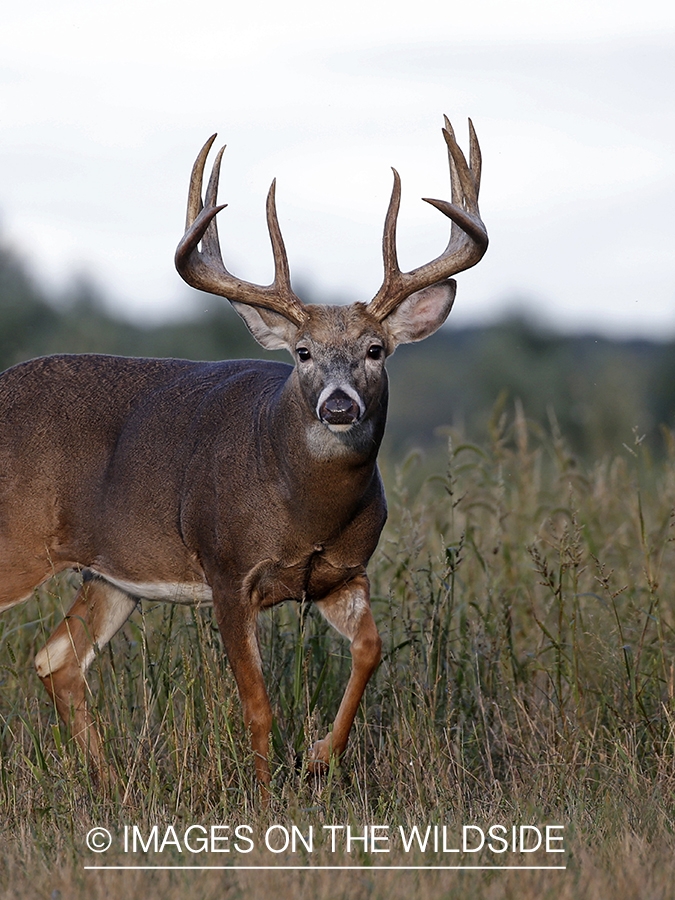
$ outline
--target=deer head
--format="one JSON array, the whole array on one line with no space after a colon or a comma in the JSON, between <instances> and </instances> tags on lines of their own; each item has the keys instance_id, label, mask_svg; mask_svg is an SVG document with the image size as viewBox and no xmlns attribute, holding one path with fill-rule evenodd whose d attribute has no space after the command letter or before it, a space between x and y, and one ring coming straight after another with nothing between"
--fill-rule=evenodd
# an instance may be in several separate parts
<instances>
[{"instance_id":1,"label":"deer head","mask_svg":"<svg viewBox=\"0 0 675 900\"><path fill-rule=\"evenodd\" d=\"M411 271L402 273L397 260L396 227L401 195L401 179L396 171L383 234L384 281L374 298L368 304L356 303L346 308L306 306L292 291L288 261L276 211L274 181L267 196L267 219L274 257L275 277L271 285L263 286L240 280L229 272L223 262L215 217L225 206L216 203L223 148L217 154L203 203L201 198L204 168L215 134L205 143L193 167L188 200L186 232L176 251L176 267L186 282L196 288L228 298L258 342L267 349L287 349L295 360L298 383L310 409L332 432L346 432L363 420L377 394L371 386L381 384L384 361L399 344L423 340L446 320L455 298L456 282L450 277L477 264L488 246L487 232L479 214L478 200L481 172L481 152L470 120L470 163L466 162L446 116L443 136L447 146L451 180L451 201L426 199L453 221L448 245L439 257Z\"/></svg>"}]
</instances>

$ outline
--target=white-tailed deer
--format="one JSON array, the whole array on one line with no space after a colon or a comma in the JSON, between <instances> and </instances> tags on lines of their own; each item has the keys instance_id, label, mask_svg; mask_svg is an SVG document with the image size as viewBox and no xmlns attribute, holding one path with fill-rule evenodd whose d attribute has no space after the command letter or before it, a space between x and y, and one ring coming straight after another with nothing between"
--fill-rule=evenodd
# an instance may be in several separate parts
<instances>
[{"instance_id":1,"label":"white-tailed deer","mask_svg":"<svg viewBox=\"0 0 675 900\"><path fill-rule=\"evenodd\" d=\"M331 732L309 750L310 766L317 768L343 753L363 691L380 658L381 643L370 608L367 568L386 518L386 504L376 460L385 425L388 391L384 362L398 344L422 340L441 326L452 307L456 283L449 277L478 263L489 242L477 205L481 166L479 145L470 123L470 165L466 162L446 118L443 133L449 156L452 201L427 200L452 220L449 244L440 257L407 273L398 268L396 226L401 184L396 171L383 237L385 280L372 302L344 306L306 306L293 293L271 185L266 212L275 261L274 283L264 287L238 280L223 265L215 222L220 151L202 204L203 169L213 138L202 149L191 174L186 232L176 251L177 270L191 286L228 298L262 346L289 350L296 364L259 361L196 362L168 359L136 359L95 355L57 355L20 364L0 375L0 611L26 600L41 582L67 567L83 570L83 583L68 614L35 658L36 669L62 717L93 763L106 771L100 738L88 708L85 675L93 659L129 617L140 600L212 605L235 678L264 796L270 779L268 756L272 712L264 684L257 634L259 610L286 600L309 600L351 644L352 671Z\"/></svg>"}]
</instances>

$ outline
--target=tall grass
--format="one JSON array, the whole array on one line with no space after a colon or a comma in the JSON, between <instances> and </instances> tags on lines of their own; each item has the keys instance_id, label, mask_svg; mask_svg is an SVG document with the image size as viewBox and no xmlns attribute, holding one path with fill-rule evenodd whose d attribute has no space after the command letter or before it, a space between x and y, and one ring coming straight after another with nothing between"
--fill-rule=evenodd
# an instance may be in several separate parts
<instances>
[{"instance_id":1,"label":"tall grass","mask_svg":"<svg viewBox=\"0 0 675 900\"><path fill-rule=\"evenodd\" d=\"M348 647L309 606L282 606L261 617L261 644L273 709L273 805L267 814L257 805L252 762L234 685L209 611L147 604L96 660L90 681L99 720L121 783L111 797L97 789L32 670L31 659L67 606L75 575L47 586L33 602L0 618L0 896L106 896L109 888L174 898L196 883L201 896L246 896L254 887L296 894L303 886L317 896L441 896L601 897L620 892L626 897L675 897L671 872L675 777L675 673L673 513L675 506L675 439L665 434L669 457L655 461L638 433L613 455L583 466L568 453L553 416L545 426L532 424L517 403L510 416L498 410L491 421L489 444L478 446L450 436L445 470L426 476L423 463L415 456L387 475L390 519L371 567L374 613L384 640L383 661L371 682L344 759L318 783L306 777L302 753L331 724L351 668ZM396 826L564 824L566 853L537 862L568 865L565 872L443 873L244 873L85 873L84 864L130 863L120 852L94 857L83 838L94 824L111 828L244 822L262 830L271 822L308 825L385 823ZM447 854L333 855L323 849L305 863L449 864ZM478 855L467 862L515 864L532 860ZM279 863L277 855L255 853L243 862Z\"/></svg>"}]
</instances>

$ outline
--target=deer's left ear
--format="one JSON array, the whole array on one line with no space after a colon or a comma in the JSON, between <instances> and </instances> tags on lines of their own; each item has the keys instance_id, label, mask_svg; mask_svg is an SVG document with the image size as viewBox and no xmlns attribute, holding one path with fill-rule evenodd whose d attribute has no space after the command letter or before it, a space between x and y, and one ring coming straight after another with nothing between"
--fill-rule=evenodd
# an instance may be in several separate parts
<instances>
[{"instance_id":1,"label":"deer's left ear","mask_svg":"<svg viewBox=\"0 0 675 900\"><path fill-rule=\"evenodd\" d=\"M236 301L230 301L235 310L242 318L253 336L261 346L268 350L285 349L292 353L297 331L297 326L277 312Z\"/></svg>"},{"instance_id":2,"label":"deer's left ear","mask_svg":"<svg viewBox=\"0 0 675 900\"><path fill-rule=\"evenodd\" d=\"M444 323L452 307L456 291L456 282L452 279L447 279L412 294L384 319L382 323L388 331L395 346L399 344L420 341L432 334Z\"/></svg>"}]
</instances>

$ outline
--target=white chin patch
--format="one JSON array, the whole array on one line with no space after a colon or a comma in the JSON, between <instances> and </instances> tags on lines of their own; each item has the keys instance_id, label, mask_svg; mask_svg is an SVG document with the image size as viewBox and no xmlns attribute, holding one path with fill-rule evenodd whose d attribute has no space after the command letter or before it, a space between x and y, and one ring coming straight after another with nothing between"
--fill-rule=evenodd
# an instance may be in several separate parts
<instances>
[{"instance_id":1,"label":"white chin patch","mask_svg":"<svg viewBox=\"0 0 675 900\"><path fill-rule=\"evenodd\" d=\"M348 431L352 428L355 423L345 424L329 424L325 422L324 423L329 430L335 433L344 432Z\"/></svg>"}]
</instances>

